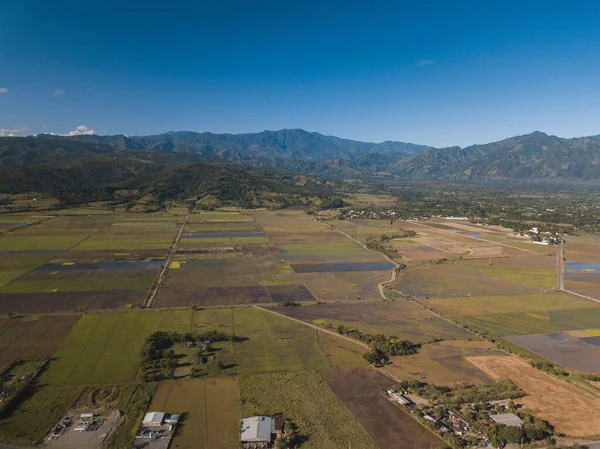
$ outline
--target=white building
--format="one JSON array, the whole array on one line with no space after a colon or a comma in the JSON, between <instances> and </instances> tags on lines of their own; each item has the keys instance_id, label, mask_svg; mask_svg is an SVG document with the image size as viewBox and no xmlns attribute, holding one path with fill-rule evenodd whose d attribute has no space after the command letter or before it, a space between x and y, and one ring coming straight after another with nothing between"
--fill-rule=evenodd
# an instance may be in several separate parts
<instances>
[{"instance_id":1,"label":"white building","mask_svg":"<svg viewBox=\"0 0 600 449\"><path fill-rule=\"evenodd\" d=\"M506 413L503 414L490 415L490 418L497 423L500 424L511 427L520 427L523 425L523 421L516 415L511 413Z\"/></svg>"},{"instance_id":2,"label":"white building","mask_svg":"<svg viewBox=\"0 0 600 449\"><path fill-rule=\"evenodd\" d=\"M163 423L165 417L165 413L163 412L150 412L145 415L142 424L145 427L154 427L161 426Z\"/></svg>"},{"instance_id":3,"label":"white building","mask_svg":"<svg viewBox=\"0 0 600 449\"><path fill-rule=\"evenodd\" d=\"M241 432L241 442L270 442L272 433L275 429L275 421L269 417L261 416L256 416L242 419Z\"/></svg>"}]
</instances>

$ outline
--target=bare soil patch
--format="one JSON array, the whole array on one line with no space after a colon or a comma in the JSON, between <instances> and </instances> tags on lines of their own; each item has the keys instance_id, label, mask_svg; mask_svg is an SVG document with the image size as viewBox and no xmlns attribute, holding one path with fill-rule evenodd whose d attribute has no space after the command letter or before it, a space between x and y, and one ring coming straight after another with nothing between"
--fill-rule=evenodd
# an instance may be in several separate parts
<instances>
[{"instance_id":1,"label":"bare soil patch","mask_svg":"<svg viewBox=\"0 0 600 449\"><path fill-rule=\"evenodd\" d=\"M353 369L332 369L320 372L324 380L381 448L414 449L429 449L444 444L401 409L393 404L380 393L381 388L388 388L395 384L392 380L373 369L367 368L357 368Z\"/></svg>"},{"instance_id":2,"label":"bare soil patch","mask_svg":"<svg viewBox=\"0 0 600 449\"><path fill-rule=\"evenodd\" d=\"M552 377L532 367L518 357L510 356L478 356L468 358L469 361L484 371L494 380L505 379L510 379L525 391L527 395L515 402L522 404L535 415L550 422L555 428L559 432L574 436L600 435L600 400L565 382Z\"/></svg>"}]
</instances>

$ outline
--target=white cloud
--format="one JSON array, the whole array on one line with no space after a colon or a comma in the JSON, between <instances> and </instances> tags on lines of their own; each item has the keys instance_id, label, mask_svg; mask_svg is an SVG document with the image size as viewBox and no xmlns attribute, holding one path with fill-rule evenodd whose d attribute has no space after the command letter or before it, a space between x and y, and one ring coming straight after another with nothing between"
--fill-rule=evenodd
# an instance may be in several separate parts
<instances>
[{"instance_id":1,"label":"white cloud","mask_svg":"<svg viewBox=\"0 0 600 449\"><path fill-rule=\"evenodd\" d=\"M5 93L9 92L8 91L8 89L4 88L0 88L0 94Z\"/></svg>"},{"instance_id":2,"label":"white cloud","mask_svg":"<svg viewBox=\"0 0 600 449\"><path fill-rule=\"evenodd\" d=\"M44 124L40 126L45 129L48 127L46 126L48 125Z\"/></svg>"},{"instance_id":3,"label":"white cloud","mask_svg":"<svg viewBox=\"0 0 600 449\"><path fill-rule=\"evenodd\" d=\"M87 135L92 135L96 134L95 130L94 129L90 129L86 126L85 125L82 125L78 126L73 130L64 135L66 136L70 136Z\"/></svg>"},{"instance_id":4,"label":"white cloud","mask_svg":"<svg viewBox=\"0 0 600 449\"><path fill-rule=\"evenodd\" d=\"M424 59L417 61L415 64L418 66L423 66L435 64L436 61L433 60L429 60Z\"/></svg>"},{"instance_id":5,"label":"white cloud","mask_svg":"<svg viewBox=\"0 0 600 449\"><path fill-rule=\"evenodd\" d=\"M6 136L13 137L17 134L24 133L31 130L32 129L26 126L21 126L11 129L0 129L0 136Z\"/></svg>"},{"instance_id":6,"label":"white cloud","mask_svg":"<svg viewBox=\"0 0 600 449\"><path fill-rule=\"evenodd\" d=\"M53 96L60 96L65 94L65 90L61 88L57 88L52 91L50 95Z\"/></svg>"}]
</instances>

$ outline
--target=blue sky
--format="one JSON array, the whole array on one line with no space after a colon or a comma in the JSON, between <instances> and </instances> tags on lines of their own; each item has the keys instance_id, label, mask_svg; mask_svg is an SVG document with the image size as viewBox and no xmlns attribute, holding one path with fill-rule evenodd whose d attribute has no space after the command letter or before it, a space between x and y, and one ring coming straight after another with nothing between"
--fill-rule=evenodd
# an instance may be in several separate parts
<instances>
[{"instance_id":1,"label":"blue sky","mask_svg":"<svg viewBox=\"0 0 600 449\"><path fill-rule=\"evenodd\" d=\"M225 132L258 132L266 129L299 128L349 138L371 141L398 140L440 146L484 143L537 130L564 137L600 134L600 1L426 1L293 1L228 0L162 1L0 0L0 133L21 135L48 132L64 134L76 130L92 129L99 134L143 135L178 130Z\"/></svg>"}]
</instances>

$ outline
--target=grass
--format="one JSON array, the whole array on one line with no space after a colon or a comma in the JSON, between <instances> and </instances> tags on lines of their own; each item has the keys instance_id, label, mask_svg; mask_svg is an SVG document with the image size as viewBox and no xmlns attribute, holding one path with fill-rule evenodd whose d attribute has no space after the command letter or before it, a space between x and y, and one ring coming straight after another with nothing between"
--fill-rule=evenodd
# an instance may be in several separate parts
<instances>
[{"instance_id":1,"label":"grass","mask_svg":"<svg viewBox=\"0 0 600 449\"><path fill-rule=\"evenodd\" d=\"M444 298L424 299L419 301L445 316L454 317L473 315L519 313L526 314L527 312L559 310L588 308L600 308L590 301L562 293L548 293L488 296L478 296L455 298Z\"/></svg>"},{"instance_id":2,"label":"grass","mask_svg":"<svg viewBox=\"0 0 600 449\"><path fill-rule=\"evenodd\" d=\"M177 381L168 381L160 383L150 407L153 410L163 410L168 413L183 413L183 419L170 446L181 449L234 449L239 447L239 392L236 378L221 378L219 379L192 379Z\"/></svg>"},{"instance_id":3,"label":"grass","mask_svg":"<svg viewBox=\"0 0 600 449\"><path fill-rule=\"evenodd\" d=\"M456 320L474 330L492 337L499 337L515 335L537 334L555 332L562 330L562 327L544 319L539 319L523 313L509 313L507 314L491 314L479 316L464 316L456 318Z\"/></svg>"},{"instance_id":4,"label":"grass","mask_svg":"<svg viewBox=\"0 0 600 449\"><path fill-rule=\"evenodd\" d=\"M42 382L55 386L74 385L86 385L96 383L108 384L134 381L138 370L140 358L139 352L145 339L154 329L154 323L156 319L156 312L139 312L135 313L93 315L84 315L73 328L59 349L54 355L55 360L51 362L49 369L42 375Z\"/></svg>"},{"instance_id":5,"label":"grass","mask_svg":"<svg viewBox=\"0 0 600 449\"><path fill-rule=\"evenodd\" d=\"M335 449L351 447L376 448L366 431L357 423L349 412L316 372L302 372L300 373L276 373L241 377L239 381L243 416L282 414L297 424L299 435L307 439L302 445L303 449L317 448L322 449Z\"/></svg>"},{"instance_id":6,"label":"grass","mask_svg":"<svg viewBox=\"0 0 600 449\"><path fill-rule=\"evenodd\" d=\"M346 367L350 368L355 367L364 367L366 363L362 356L366 350L362 346L342 338L338 338L328 333L318 331L318 337L320 346L328 361L331 367Z\"/></svg>"},{"instance_id":7,"label":"grass","mask_svg":"<svg viewBox=\"0 0 600 449\"><path fill-rule=\"evenodd\" d=\"M306 327L285 318L274 315L256 308L233 309L233 315L235 335L249 338L249 340L235 344L235 360L238 366L236 371L240 374L248 374L262 372L289 371L301 371L307 369L315 369L326 368L328 364L319 347L314 329Z\"/></svg>"},{"instance_id":8,"label":"grass","mask_svg":"<svg viewBox=\"0 0 600 449\"><path fill-rule=\"evenodd\" d=\"M110 437L104 448L107 449L119 449L131 447L131 443L142 421L144 414L147 410L155 390L157 384L151 383L135 385L120 386L119 404L120 408L125 414L125 420Z\"/></svg>"},{"instance_id":9,"label":"grass","mask_svg":"<svg viewBox=\"0 0 600 449\"><path fill-rule=\"evenodd\" d=\"M497 277L518 283L524 285L542 289L553 290L556 286L556 271L553 269L537 268L532 266L528 267L492 265L477 263L469 263L468 268L480 273Z\"/></svg>"},{"instance_id":10,"label":"grass","mask_svg":"<svg viewBox=\"0 0 600 449\"><path fill-rule=\"evenodd\" d=\"M63 388L43 387L34 390L32 394L26 398L15 411L0 420L0 441L7 443L24 444L40 444L44 437L83 393L86 387L75 387Z\"/></svg>"}]
</instances>

